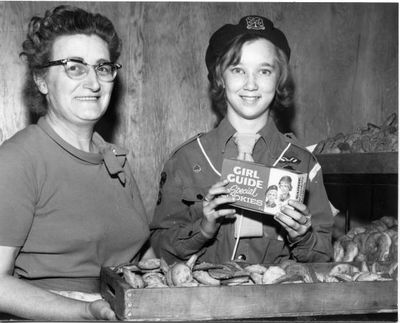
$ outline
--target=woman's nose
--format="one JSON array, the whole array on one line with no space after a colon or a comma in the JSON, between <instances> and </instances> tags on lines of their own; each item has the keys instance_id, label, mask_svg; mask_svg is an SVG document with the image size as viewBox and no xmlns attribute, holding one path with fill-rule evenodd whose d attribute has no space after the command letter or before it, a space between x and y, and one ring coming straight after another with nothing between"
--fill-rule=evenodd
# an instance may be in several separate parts
<instances>
[{"instance_id":1,"label":"woman's nose","mask_svg":"<svg viewBox=\"0 0 400 323\"><path fill-rule=\"evenodd\" d=\"M84 88L88 88L95 92L99 91L101 86L98 80L98 77L94 68L92 67L90 67L88 73L85 78Z\"/></svg>"}]
</instances>

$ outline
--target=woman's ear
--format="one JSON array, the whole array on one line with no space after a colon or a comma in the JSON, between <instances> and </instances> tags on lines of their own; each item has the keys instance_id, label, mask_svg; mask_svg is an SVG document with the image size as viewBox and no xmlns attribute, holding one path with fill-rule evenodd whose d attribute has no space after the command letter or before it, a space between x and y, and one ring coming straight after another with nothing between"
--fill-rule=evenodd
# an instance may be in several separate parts
<instances>
[{"instance_id":1,"label":"woman's ear","mask_svg":"<svg viewBox=\"0 0 400 323\"><path fill-rule=\"evenodd\" d=\"M41 93L45 95L48 93L48 89L47 84L43 76L42 75L34 74L33 77L35 83Z\"/></svg>"}]
</instances>

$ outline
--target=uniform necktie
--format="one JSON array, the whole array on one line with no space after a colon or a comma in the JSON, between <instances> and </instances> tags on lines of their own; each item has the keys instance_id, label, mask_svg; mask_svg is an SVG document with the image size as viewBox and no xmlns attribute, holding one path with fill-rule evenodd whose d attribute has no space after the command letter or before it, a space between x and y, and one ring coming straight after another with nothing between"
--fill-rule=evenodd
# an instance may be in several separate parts
<instances>
[{"instance_id":1,"label":"uniform necktie","mask_svg":"<svg viewBox=\"0 0 400 323\"><path fill-rule=\"evenodd\" d=\"M263 226L262 222L256 220L242 215L241 213L237 218L235 222L235 236L238 240L241 237L259 237L263 236ZM252 155L254 147L260 136L259 134L243 133L235 133L233 139L236 144L238 148L238 154L237 159L247 161L254 162Z\"/></svg>"},{"instance_id":2,"label":"uniform necktie","mask_svg":"<svg viewBox=\"0 0 400 323\"><path fill-rule=\"evenodd\" d=\"M236 144L238 148L238 154L237 159L240 160L250 161L254 161L252 155L255 143L257 142L260 137L260 135L258 134L244 133L236 133L233 137L234 141Z\"/></svg>"}]
</instances>

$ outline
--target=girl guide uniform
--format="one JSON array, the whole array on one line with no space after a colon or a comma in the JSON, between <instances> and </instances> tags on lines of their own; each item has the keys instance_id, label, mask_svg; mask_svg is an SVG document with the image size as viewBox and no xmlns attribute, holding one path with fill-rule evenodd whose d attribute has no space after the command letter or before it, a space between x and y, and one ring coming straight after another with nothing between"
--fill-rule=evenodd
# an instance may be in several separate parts
<instances>
[{"instance_id":1,"label":"girl guide uniform","mask_svg":"<svg viewBox=\"0 0 400 323\"><path fill-rule=\"evenodd\" d=\"M193 254L199 254L199 261L222 263L230 261L236 242L234 231L236 217L224 217L219 223L219 228L213 236L207 236L199 229L203 214L203 200L209 188L220 179L221 169L224 158L236 158L238 150L232 136L237 132L225 117L216 128L207 133L193 137L176 150L166 164L161 175L159 196L151 227L151 243L157 255L164 258L168 263L185 260ZM312 226L304 235L293 241L287 235L284 229L274 220L272 215L256 213L246 210L237 210L245 216L262 221L263 227L262 237L241 237L235 253L235 258L251 263L278 263L287 259L294 259L300 262L326 262L332 258L331 232L333 224L333 216L323 183L321 168L316 159L310 152L298 145L295 139L279 132L273 120L270 117L268 123L258 132L261 136L255 144L252 157L256 163L308 173L305 201L312 215Z\"/></svg>"}]
</instances>

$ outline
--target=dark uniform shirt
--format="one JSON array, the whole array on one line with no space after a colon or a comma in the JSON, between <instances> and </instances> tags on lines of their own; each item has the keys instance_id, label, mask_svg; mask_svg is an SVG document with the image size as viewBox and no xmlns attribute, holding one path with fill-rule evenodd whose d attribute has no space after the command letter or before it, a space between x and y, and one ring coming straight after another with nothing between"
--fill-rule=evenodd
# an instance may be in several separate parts
<instances>
[{"instance_id":1,"label":"dark uniform shirt","mask_svg":"<svg viewBox=\"0 0 400 323\"><path fill-rule=\"evenodd\" d=\"M230 260L235 245L234 230L234 218L224 218L214 238L206 237L200 230L200 223L203 216L203 199L212 185L219 181L223 158L235 158L238 154L237 147L232 138L236 131L227 119L223 119L218 127L205 134L194 137L177 149L166 164L161 175L160 190L154 217L151 227L151 241L157 256L162 257L169 263L185 260L196 252L199 256L199 260L215 263L223 263ZM243 212L263 220L263 237L240 238L235 257L250 263L276 263L289 258L302 262L325 262L332 258L331 232L333 223L333 217L323 183L321 169L314 156L305 149L298 146L293 139L280 133L271 119L259 132L261 136L254 147L253 154L254 161L270 166L279 160L274 166L309 173L305 201L312 215L312 226L309 232L295 241L290 241L282 227L271 216L247 211Z\"/></svg>"}]
</instances>

